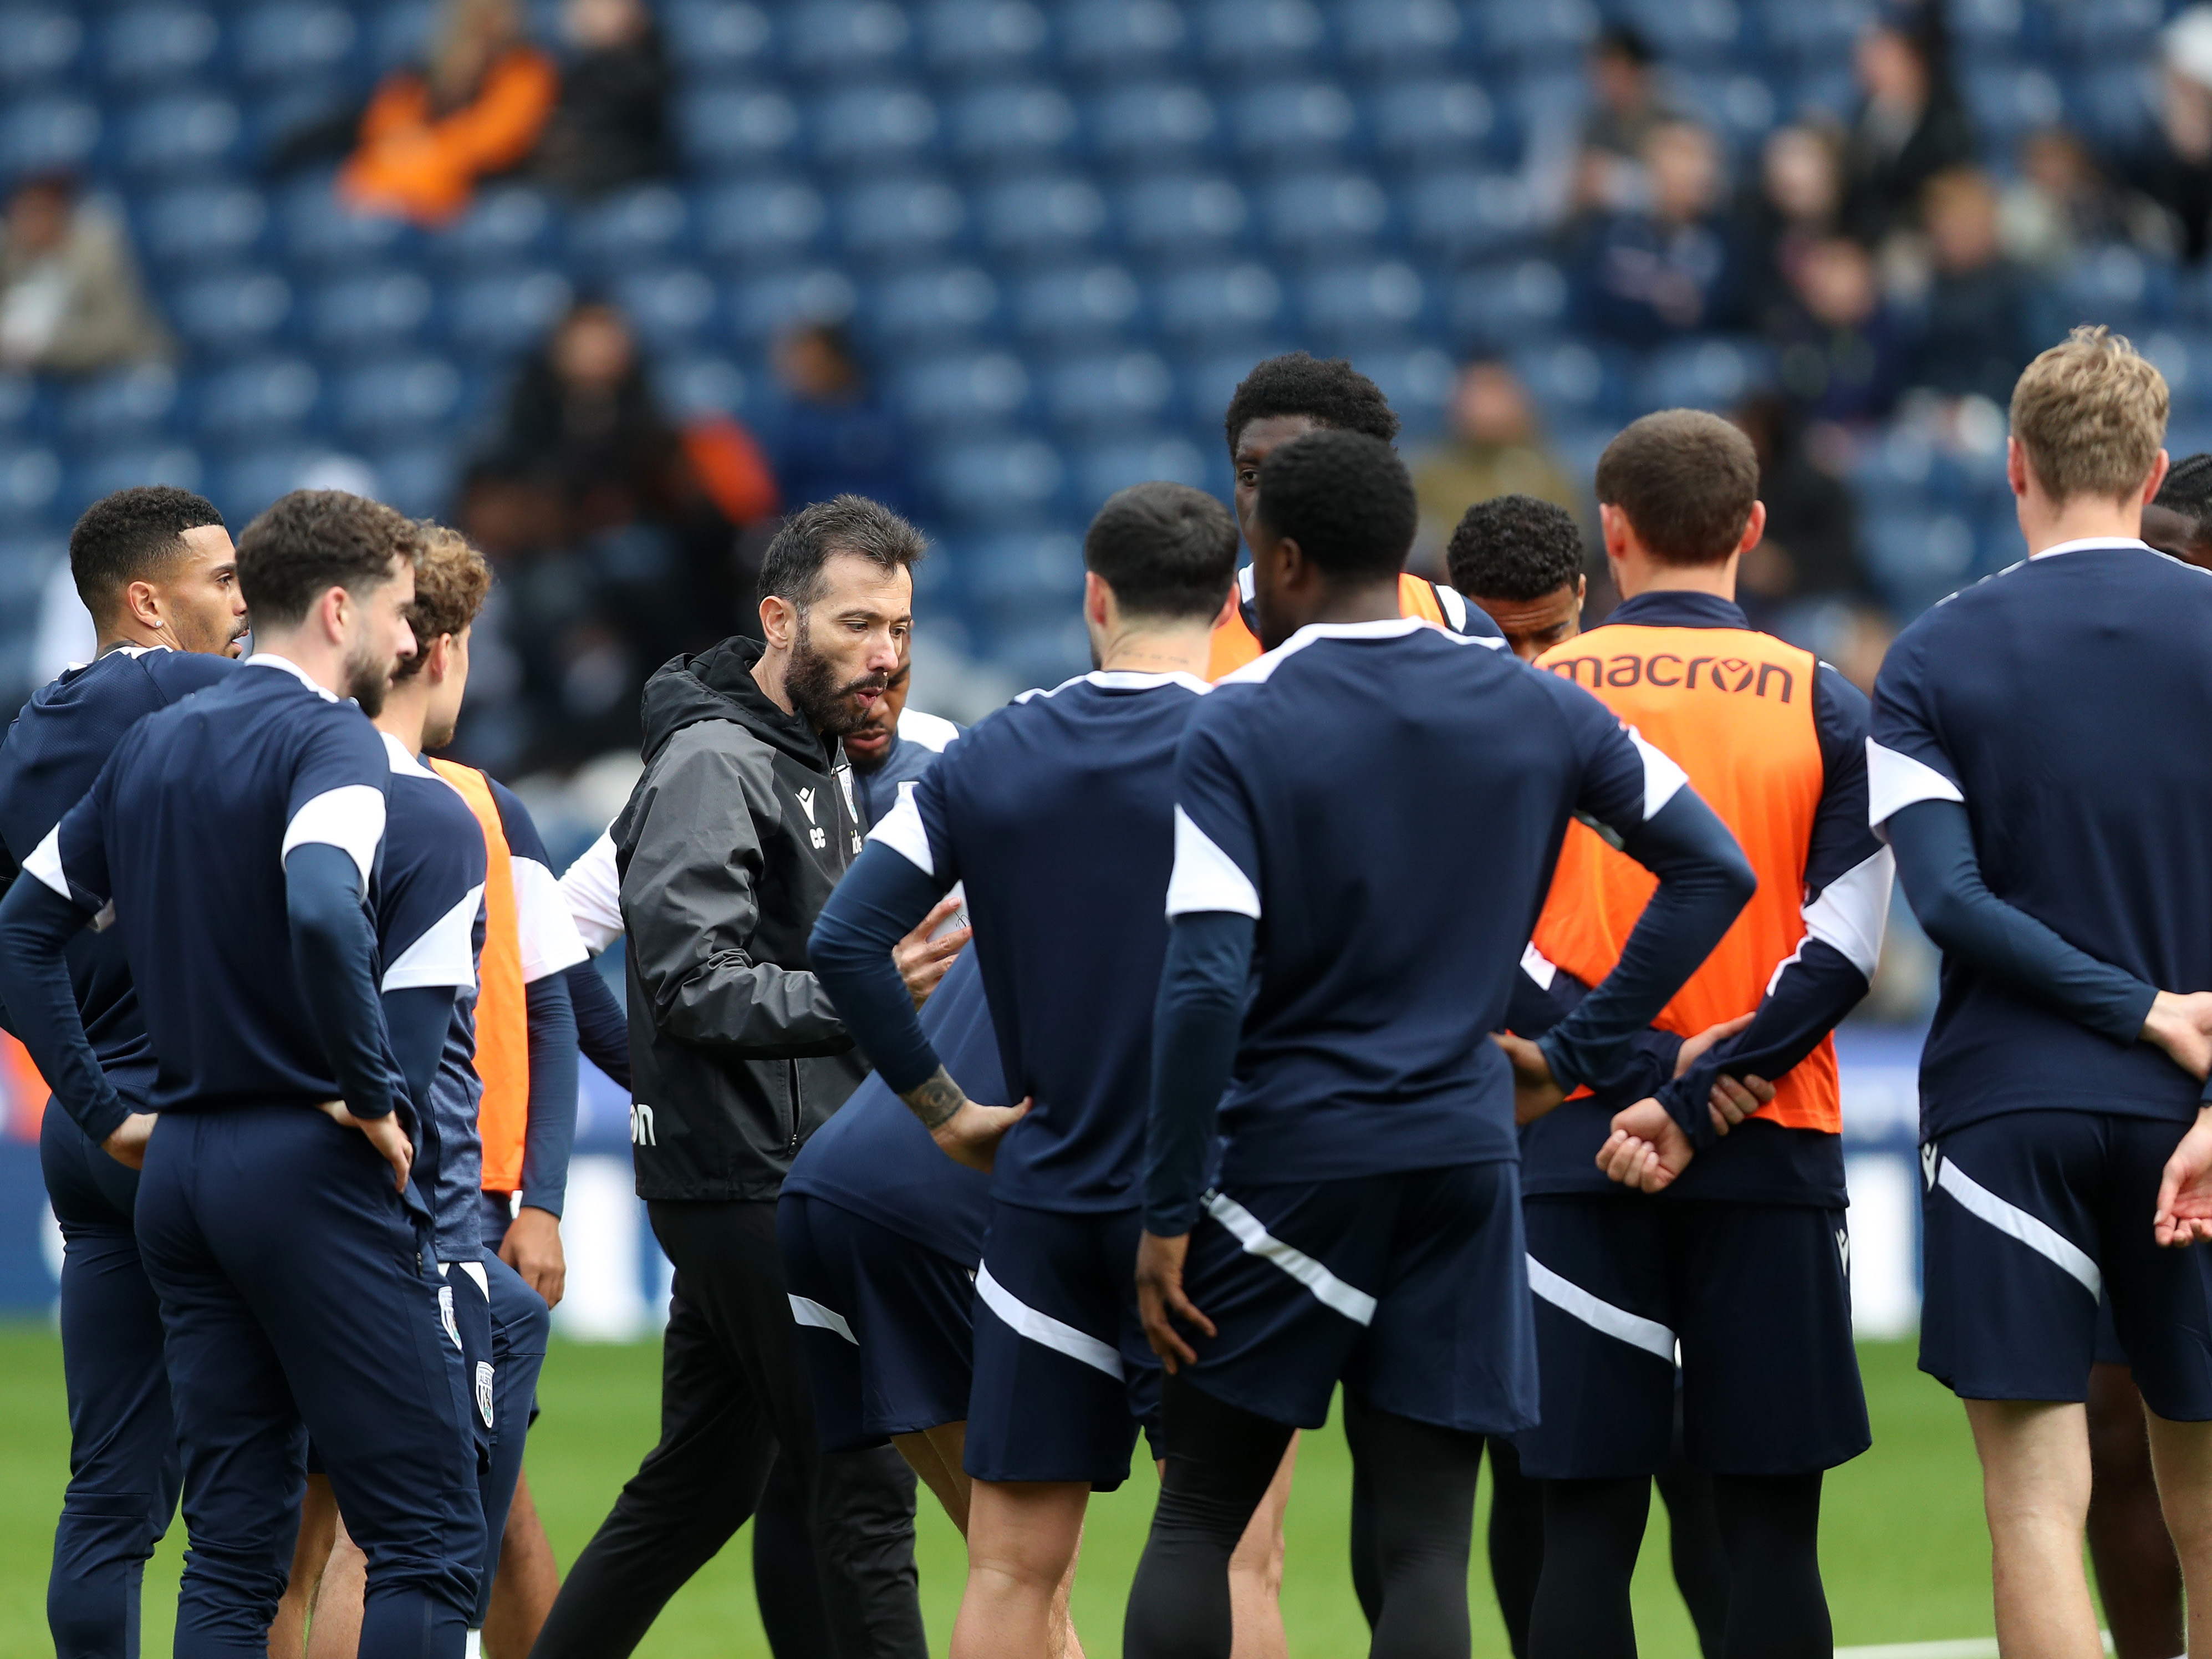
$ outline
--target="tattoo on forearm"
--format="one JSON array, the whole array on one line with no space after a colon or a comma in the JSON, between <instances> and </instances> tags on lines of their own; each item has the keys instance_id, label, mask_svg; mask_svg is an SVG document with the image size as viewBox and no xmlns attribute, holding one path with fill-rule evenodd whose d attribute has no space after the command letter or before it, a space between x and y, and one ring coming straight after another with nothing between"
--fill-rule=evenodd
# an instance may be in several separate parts
<instances>
[{"instance_id":1,"label":"tattoo on forearm","mask_svg":"<svg viewBox=\"0 0 2212 1659\"><path fill-rule=\"evenodd\" d=\"M966 1098L963 1091L941 1066L929 1079L902 1097L924 1127L933 1132L955 1115Z\"/></svg>"}]
</instances>

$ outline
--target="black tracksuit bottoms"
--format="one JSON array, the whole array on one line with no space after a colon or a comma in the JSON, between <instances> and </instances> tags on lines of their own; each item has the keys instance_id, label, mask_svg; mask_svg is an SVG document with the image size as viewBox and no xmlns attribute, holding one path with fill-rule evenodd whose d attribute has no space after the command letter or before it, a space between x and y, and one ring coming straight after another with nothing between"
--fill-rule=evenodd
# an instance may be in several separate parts
<instances>
[{"instance_id":1,"label":"black tracksuit bottoms","mask_svg":"<svg viewBox=\"0 0 2212 1659\"><path fill-rule=\"evenodd\" d=\"M664 1340L662 1434L568 1575L532 1651L532 1659L617 1659L633 1651L667 1601L756 1512L767 1478L780 1455L811 1503L815 1567L838 1659L927 1659L914 1557L915 1476L891 1447L827 1455L818 1451L811 1401L780 1258L774 1200L649 1202L652 1229L675 1267L671 1316Z\"/></svg>"}]
</instances>

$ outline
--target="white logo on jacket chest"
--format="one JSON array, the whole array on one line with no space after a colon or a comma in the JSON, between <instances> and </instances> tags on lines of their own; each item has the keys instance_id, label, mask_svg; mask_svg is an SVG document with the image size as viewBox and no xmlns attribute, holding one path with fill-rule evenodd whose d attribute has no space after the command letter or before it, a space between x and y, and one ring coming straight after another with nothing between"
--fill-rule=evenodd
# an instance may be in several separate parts
<instances>
[{"instance_id":1,"label":"white logo on jacket chest","mask_svg":"<svg viewBox=\"0 0 2212 1659\"><path fill-rule=\"evenodd\" d=\"M826 831L817 823L815 802L817 792L813 787L796 791L796 799L806 815L810 823L809 841L815 850L825 850L827 844Z\"/></svg>"}]
</instances>

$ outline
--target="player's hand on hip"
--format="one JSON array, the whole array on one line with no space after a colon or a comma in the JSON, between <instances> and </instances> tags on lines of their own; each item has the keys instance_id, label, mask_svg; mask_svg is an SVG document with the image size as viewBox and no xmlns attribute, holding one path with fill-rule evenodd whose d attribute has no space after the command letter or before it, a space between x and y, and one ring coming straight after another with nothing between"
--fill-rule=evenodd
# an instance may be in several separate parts
<instances>
[{"instance_id":1,"label":"player's hand on hip","mask_svg":"<svg viewBox=\"0 0 2212 1659\"><path fill-rule=\"evenodd\" d=\"M404 1193L415 1154L410 1140L398 1121L396 1111L373 1119L356 1118L341 1100L320 1103L319 1109L340 1125L359 1130L393 1170L396 1189Z\"/></svg>"},{"instance_id":2,"label":"player's hand on hip","mask_svg":"<svg viewBox=\"0 0 2212 1659\"><path fill-rule=\"evenodd\" d=\"M962 899L949 893L932 908L923 921L893 948L893 958L917 1010L924 1005L972 934L970 927L956 927L933 939L932 935L959 911Z\"/></svg>"},{"instance_id":3,"label":"player's hand on hip","mask_svg":"<svg viewBox=\"0 0 2212 1659\"><path fill-rule=\"evenodd\" d=\"M1633 1189L1654 1194L1662 1190L1678 1178L1692 1158L1692 1149L1686 1135L1658 1100L1649 1097L1614 1115L1611 1134L1596 1156L1596 1164L1609 1178Z\"/></svg>"},{"instance_id":4,"label":"player's hand on hip","mask_svg":"<svg viewBox=\"0 0 2212 1659\"><path fill-rule=\"evenodd\" d=\"M158 1117L158 1114L133 1112L102 1142L102 1150L119 1163L133 1170L143 1170L147 1146Z\"/></svg>"},{"instance_id":5,"label":"player's hand on hip","mask_svg":"<svg viewBox=\"0 0 2212 1659\"><path fill-rule=\"evenodd\" d=\"M2154 1218L2154 1235L2159 1245L2178 1247L2212 1240L2212 1108L2201 1109L2198 1116L2167 1161L2162 1176Z\"/></svg>"},{"instance_id":6,"label":"player's hand on hip","mask_svg":"<svg viewBox=\"0 0 2212 1659\"><path fill-rule=\"evenodd\" d=\"M550 1308L558 1306L565 1290L565 1255L559 1231L559 1218L550 1212L526 1205L518 1210L500 1245L497 1255L515 1271Z\"/></svg>"},{"instance_id":7,"label":"player's hand on hip","mask_svg":"<svg viewBox=\"0 0 2212 1659\"><path fill-rule=\"evenodd\" d=\"M988 1174L992 1171L998 1146L1008 1130L1030 1111L1032 1102L1027 1098L1011 1107L987 1106L965 1099L951 1116L930 1130L938 1146L956 1162Z\"/></svg>"},{"instance_id":8,"label":"player's hand on hip","mask_svg":"<svg viewBox=\"0 0 2212 1659\"><path fill-rule=\"evenodd\" d=\"M1139 1313L1149 1345L1171 1376L1180 1365L1195 1364L1196 1352L1177 1328L1177 1321L1210 1338L1217 1334L1215 1325L1186 1297L1182 1282L1189 1235L1164 1238L1146 1231L1140 1236L1135 1273Z\"/></svg>"},{"instance_id":9,"label":"player's hand on hip","mask_svg":"<svg viewBox=\"0 0 2212 1659\"><path fill-rule=\"evenodd\" d=\"M1723 1135L1773 1100L1776 1093L1774 1085L1759 1078L1748 1074L1738 1079L1723 1074L1717 1077L1709 1098L1709 1113L1717 1132Z\"/></svg>"},{"instance_id":10,"label":"player's hand on hip","mask_svg":"<svg viewBox=\"0 0 2212 1659\"><path fill-rule=\"evenodd\" d=\"M1537 1043L1509 1032L1492 1033L1492 1040L1504 1051L1513 1070L1516 1125L1527 1125L1546 1115L1564 1100L1566 1092L1553 1076L1549 1064Z\"/></svg>"},{"instance_id":11,"label":"player's hand on hip","mask_svg":"<svg viewBox=\"0 0 2212 1659\"><path fill-rule=\"evenodd\" d=\"M2160 1048L2180 1067L2202 1082L2212 1073L2212 992L2179 994L2159 991L2142 1028L2141 1037Z\"/></svg>"},{"instance_id":12,"label":"player's hand on hip","mask_svg":"<svg viewBox=\"0 0 2212 1659\"><path fill-rule=\"evenodd\" d=\"M1681 1077L1717 1043L1736 1035L1747 1028L1754 1016L1750 1012L1717 1024L1685 1040L1679 1052L1673 1074L1676 1079Z\"/></svg>"}]
</instances>

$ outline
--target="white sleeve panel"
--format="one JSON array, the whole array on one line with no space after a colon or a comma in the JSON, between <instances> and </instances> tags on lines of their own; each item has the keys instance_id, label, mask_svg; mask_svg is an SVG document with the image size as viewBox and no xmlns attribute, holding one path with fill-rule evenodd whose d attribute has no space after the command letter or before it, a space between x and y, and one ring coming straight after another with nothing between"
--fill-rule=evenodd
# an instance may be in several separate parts
<instances>
[{"instance_id":1,"label":"white sleeve panel","mask_svg":"<svg viewBox=\"0 0 2212 1659\"><path fill-rule=\"evenodd\" d=\"M509 859L515 902L520 957L523 981L530 984L587 959L591 954L574 920L563 890L547 866L538 860L516 855Z\"/></svg>"},{"instance_id":2,"label":"white sleeve panel","mask_svg":"<svg viewBox=\"0 0 2212 1659\"><path fill-rule=\"evenodd\" d=\"M926 875L934 876L933 858L926 829L915 800L915 783L904 781L897 786L897 804L870 832L867 840L881 842L908 859Z\"/></svg>"},{"instance_id":3,"label":"white sleeve panel","mask_svg":"<svg viewBox=\"0 0 2212 1659\"><path fill-rule=\"evenodd\" d=\"M1884 847L1828 885L1802 912L1808 937L1821 940L1846 957L1870 981L1880 957L1894 878L1893 855Z\"/></svg>"},{"instance_id":4,"label":"white sleeve panel","mask_svg":"<svg viewBox=\"0 0 2212 1659\"><path fill-rule=\"evenodd\" d=\"M280 862L297 846L313 843L334 846L347 853L356 861L365 891L386 825L386 803L383 791L371 786L355 784L327 791L302 804L288 825L280 850Z\"/></svg>"},{"instance_id":5,"label":"white sleeve panel","mask_svg":"<svg viewBox=\"0 0 2212 1659\"><path fill-rule=\"evenodd\" d=\"M22 873L34 878L65 900L76 902L63 869L59 849L59 826L58 823L38 844L21 866Z\"/></svg>"},{"instance_id":6,"label":"white sleeve panel","mask_svg":"<svg viewBox=\"0 0 2212 1659\"><path fill-rule=\"evenodd\" d=\"M387 968L380 988L384 993L420 988L475 988L477 982L474 926L483 906L483 888L480 884L441 917Z\"/></svg>"},{"instance_id":7,"label":"white sleeve panel","mask_svg":"<svg viewBox=\"0 0 2212 1659\"><path fill-rule=\"evenodd\" d=\"M619 903L619 874L611 832L604 832L570 866L559 880L560 890L577 933L591 954L598 955L623 936L624 927Z\"/></svg>"},{"instance_id":8,"label":"white sleeve panel","mask_svg":"<svg viewBox=\"0 0 2212 1659\"><path fill-rule=\"evenodd\" d=\"M1919 759L1887 749L1869 738L1867 746L1869 823L1878 831L1898 811L1923 800L1948 800L1963 804L1964 797L1958 785Z\"/></svg>"},{"instance_id":9,"label":"white sleeve panel","mask_svg":"<svg viewBox=\"0 0 2212 1659\"><path fill-rule=\"evenodd\" d=\"M1167 895L1166 913L1170 920L1179 915L1210 912L1236 912L1258 920L1261 913L1259 894L1250 878L1178 805L1175 810L1175 861Z\"/></svg>"},{"instance_id":10,"label":"white sleeve panel","mask_svg":"<svg viewBox=\"0 0 2212 1659\"><path fill-rule=\"evenodd\" d=\"M1688 781L1683 769L1662 751L1650 743L1632 725L1624 727L1643 761L1644 785L1643 821L1648 823Z\"/></svg>"},{"instance_id":11,"label":"white sleeve panel","mask_svg":"<svg viewBox=\"0 0 2212 1659\"><path fill-rule=\"evenodd\" d=\"M1542 990L1549 992L1558 972L1556 966L1540 953L1532 941L1526 946L1520 964L1522 971Z\"/></svg>"}]
</instances>

